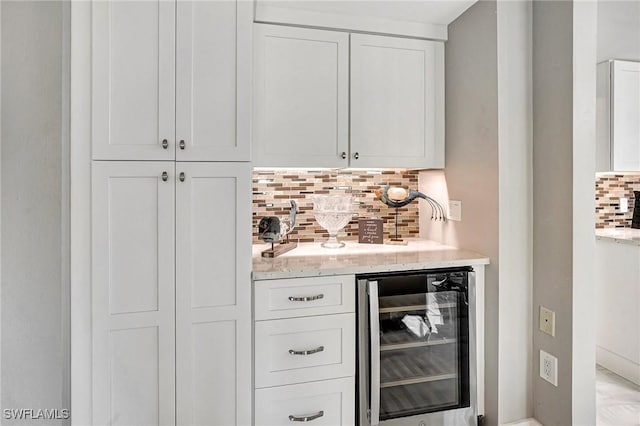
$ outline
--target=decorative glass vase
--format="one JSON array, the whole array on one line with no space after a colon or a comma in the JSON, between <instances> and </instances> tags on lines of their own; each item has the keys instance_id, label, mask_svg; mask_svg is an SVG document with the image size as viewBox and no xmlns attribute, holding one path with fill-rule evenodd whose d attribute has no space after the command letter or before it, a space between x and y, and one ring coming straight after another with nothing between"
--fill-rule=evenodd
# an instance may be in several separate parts
<instances>
[{"instance_id":1,"label":"decorative glass vase","mask_svg":"<svg viewBox=\"0 0 640 426\"><path fill-rule=\"evenodd\" d=\"M326 229L329 234L329 239L321 244L323 248L339 248L344 247L344 243L338 241L337 236L338 232L344 228L350 221L353 215L353 196L349 195L312 195L311 197L314 204L314 209L313 211L315 218L319 225Z\"/></svg>"}]
</instances>

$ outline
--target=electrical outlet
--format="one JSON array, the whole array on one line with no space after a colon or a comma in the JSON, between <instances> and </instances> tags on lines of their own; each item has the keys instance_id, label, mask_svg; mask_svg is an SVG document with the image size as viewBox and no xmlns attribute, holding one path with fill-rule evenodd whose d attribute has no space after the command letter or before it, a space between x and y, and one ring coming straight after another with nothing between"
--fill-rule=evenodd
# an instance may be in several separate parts
<instances>
[{"instance_id":1,"label":"electrical outlet","mask_svg":"<svg viewBox=\"0 0 640 426\"><path fill-rule=\"evenodd\" d=\"M540 377L553 385L557 387L558 363L557 358L546 352L540 349Z\"/></svg>"},{"instance_id":2,"label":"electrical outlet","mask_svg":"<svg viewBox=\"0 0 640 426\"><path fill-rule=\"evenodd\" d=\"M555 337L555 312L548 309L540 305L539 322L539 329L543 332Z\"/></svg>"},{"instance_id":3,"label":"electrical outlet","mask_svg":"<svg viewBox=\"0 0 640 426\"><path fill-rule=\"evenodd\" d=\"M450 200L448 204L449 209L448 210L448 219L455 221L461 221L462 211L461 213L462 205L461 201L454 200Z\"/></svg>"}]
</instances>

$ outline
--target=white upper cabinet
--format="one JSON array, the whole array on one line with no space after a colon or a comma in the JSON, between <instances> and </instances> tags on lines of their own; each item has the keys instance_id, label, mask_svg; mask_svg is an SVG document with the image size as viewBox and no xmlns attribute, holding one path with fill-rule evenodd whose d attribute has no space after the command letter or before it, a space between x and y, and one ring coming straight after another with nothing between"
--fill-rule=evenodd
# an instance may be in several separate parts
<instances>
[{"instance_id":1,"label":"white upper cabinet","mask_svg":"<svg viewBox=\"0 0 640 426\"><path fill-rule=\"evenodd\" d=\"M165 160L174 158L175 114L175 4L167 1L145 1L123 2L97 1L92 4L92 144L94 159L126 160L131 159Z\"/></svg>"},{"instance_id":2,"label":"white upper cabinet","mask_svg":"<svg viewBox=\"0 0 640 426\"><path fill-rule=\"evenodd\" d=\"M92 158L102 160L250 161L250 134L251 36L252 2L231 0L209 1L161 1L94 1L92 7Z\"/></svg>"},{"instance_id":3,"label":"white upper cabinet","mask_svg":"<svg viewBox=\"0 0 640 426\"><path fill-rule=\"evenodd\" d=\"M254 24L254 166L324 167L346 167L348 163L348 101L349 57L349 35L345 33L280 26Z\"/></svg>"},{"instance_id":4,"label":"white upper cabinet","mask_svg":"<svg viewBox=\"0 0 640 426\"><path fill-rule=\"evenodd\" d=\"M176 162L176 378L177 424L182 426L199 425L225 426L236 425L249 425L251 421L251 281L251 238L247 227L251 220L251 173L249 163Z\"/></svg>"},{"instance_id":5,"label":"white upper cabinet","mask_svg":"<svg viewBox=\"0 0 640 426\"><path fill-rule=\"evenodd\" d=\"M597 171L640 171L640 63L636 62L614 60L598 64L598 93L597 100L598 122L597 128L598 142Z\"/></svg>"},{"instance_id":6,"label":"white upper cabinet","mask_svg":"<svg viewBox=\"0 0 640 426\"><path fill-rule=\"evenodd\" d=\"M254 166L295 167L444 168L444 46L442 42L368 35L260 24L254 27Z\"/></svg>"},{"instance_id":7,"label":"white upper cabinet","mask_svg":"<svg viewBox=\"0 0 640 426\"><path fill-rule=\"evenodd\" d=\"M351 126L350 131L351 167L362 167L444 168L444 43L428 41L359 34L351 34Z\"/></svg>"},{"instance_id":8,"label":"white upper cabinet","mask_svg":"<svg viewBox=\"0 0 640 426\"><path fill-rule=\"evenodd\" d=\"M180 161L248 161L250 157L250 98L251 76L249 65L251 61L251 37L252 3L247 1L177 1L176 123L176 159Z\"/></svg>"}]
</instances>

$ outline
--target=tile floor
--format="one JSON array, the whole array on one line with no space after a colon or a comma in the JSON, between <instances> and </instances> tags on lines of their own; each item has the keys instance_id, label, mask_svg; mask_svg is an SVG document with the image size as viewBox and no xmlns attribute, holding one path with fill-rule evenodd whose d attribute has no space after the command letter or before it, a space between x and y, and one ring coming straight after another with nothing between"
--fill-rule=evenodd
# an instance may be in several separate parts
<instances>
[{"instance_id":1,"label":"tile floor","mask_svg":"<svg viewBox=\"0 0 640 426\"><path fill-rule=\"evenodd\" d=\"M596 371L596 396L597 418L597 426L640 426L640 387L629 381L598 365Z\"/></svg>"}]
</instances>

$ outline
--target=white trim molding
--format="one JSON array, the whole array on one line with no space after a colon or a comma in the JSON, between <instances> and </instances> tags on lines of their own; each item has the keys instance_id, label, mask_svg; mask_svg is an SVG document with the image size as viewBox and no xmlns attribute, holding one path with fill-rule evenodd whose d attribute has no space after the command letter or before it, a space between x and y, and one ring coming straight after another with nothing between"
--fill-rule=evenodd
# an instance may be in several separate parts
<instances>
[{"instance_id":1,"label":"white trim molding","mask_svg":"<svg viewBox=\"0 0 640 426\"><path fill-rule=\"evenodd\" d=\"M499 425L501 426L543 426L541 423L536 420L532 418L521 420L515 422L504 424Z\"/></svg>"},{"instance_id":2,"label":"white trim molding","mask_svg":"<svg viewBox=\"0 0 640 426\"><path fill-rule=\"evenodd\" d=\"M321 28L361 33L382 34L394 36L409 37L433 40L446 41L448 36L447 25L404 21L381 18L345 15L341 14L315 11L308 11L271 5L264 2L255 2L255 22Z\"/></svg>"},{"instance_id":3,"label":"white trim molding","mask_svg":"<svg viewBox=\"0 0 640 426\"><path fill-rule=\"evenodd\" d=\"M2 193L2 155L1 157L2 137L2 90L1 84L2 78L2 64L1 57L2 59L1 39L0 42L0 197ZM2 273L1 260L0 262L0 324L2 317L2 308L1 310L2 302ZM2 239L1 208L0 211L0 259L2 259ZM2 23L2 8L0 5L0 33L1 35ZM2 376L2 364L1 349L0 352L0 379ZM2 400L2 392L1 379L0 382L0 404ZM0 328L0 348L1 346L2 338L1 327Z\"/></svg>"},{"instance_id":4,"label":"white trim molding","mask_svg":"<svg viewBox=\"0 0 640 426\"><path fill-rule=\"evenodd\" d=\"M70 208L70 270L71 344L71 425L93 425L92 404L92 350L91 327L91 218L90 214L91 190L91 36L91 7L91 2L73 1L71 5L71 23L70 140Z\"/></svg>"},{"instance_id":5,"label":"white trim molding","mask_svg":"<svg viewBox=\"0 0 640 426\"><path fill-rule=\"evenodd\" d=\"M634 383L640 386L640 365L628 359L606 349L600 346L596 346L596 360L597 364Z\"/></svg>"}]
</instances>

